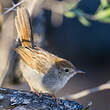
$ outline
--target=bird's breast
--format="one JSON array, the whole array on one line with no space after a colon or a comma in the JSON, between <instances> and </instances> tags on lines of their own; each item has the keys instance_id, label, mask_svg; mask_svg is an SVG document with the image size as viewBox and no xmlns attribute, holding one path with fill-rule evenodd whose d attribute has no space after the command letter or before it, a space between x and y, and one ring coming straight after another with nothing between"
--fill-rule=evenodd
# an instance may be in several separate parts
<instances>
[{"instance_id":1,"label":"bird's breast","mask_svg":"<svg viewBox=\"0 0 110 110\"><path fill-rule=\"evenodd\" d=\"M23 61L21 59L20 64L20 68L25 79L31 87L37 91L37 92L48 93L51 91L48 91L44 85L43 85L42 81L44 77L44 74L42 73L37 72L35 69L33 69L29 66Z\"/></svg>"}]
</instances>

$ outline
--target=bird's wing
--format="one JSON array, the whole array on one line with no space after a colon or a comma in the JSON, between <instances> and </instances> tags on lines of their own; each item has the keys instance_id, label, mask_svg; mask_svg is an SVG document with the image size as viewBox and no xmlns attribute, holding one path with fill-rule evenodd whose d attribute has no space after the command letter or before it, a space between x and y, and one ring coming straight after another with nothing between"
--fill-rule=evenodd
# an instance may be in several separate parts
<instances>
[{"instance_id":1,"label":"bird's wing","mask_svg":"<svg viewBox=\"0 0 110 110\"><path fill-rule=\"evenodd\" d=\"M20 56L22 60L32 68L39 72L40 73L46 74L46 72L48 72L51 67L53 62L51 61L50 60L48 53L46 53L46 52L39 49L36 50L31 48L28 48L20 46L14 50L16 50L16 51Z\"/></svg>"}]
</instances>

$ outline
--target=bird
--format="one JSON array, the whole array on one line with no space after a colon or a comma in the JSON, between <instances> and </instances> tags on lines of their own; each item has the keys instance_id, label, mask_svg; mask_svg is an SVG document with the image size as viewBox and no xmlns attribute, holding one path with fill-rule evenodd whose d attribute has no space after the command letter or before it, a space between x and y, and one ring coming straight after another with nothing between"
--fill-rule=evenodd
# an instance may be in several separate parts
<instances>
[{"instance_id":1,"label":"bird","mask_svg":"<svg viewBox=\"0 0 110 110\"><path fill-rule=\"evenodd\" d=\"M39 47L34 45L32 28L31 23L30 17L29 13L27 9L23 7L19 8L17 8L17 14L15 18L15 24L19 38L20 38L21 46L18 46L15 50L19 56L20 57L20 61L19 63L21 71L23 75L23 76L29 85L32 91L39 93L46 93L54 95L61 90L70 79L71 78L78 73L84 73L83 71L76 69L76 67L69 61L63 58L57 56Z\"/></svg>"}]
</instances>

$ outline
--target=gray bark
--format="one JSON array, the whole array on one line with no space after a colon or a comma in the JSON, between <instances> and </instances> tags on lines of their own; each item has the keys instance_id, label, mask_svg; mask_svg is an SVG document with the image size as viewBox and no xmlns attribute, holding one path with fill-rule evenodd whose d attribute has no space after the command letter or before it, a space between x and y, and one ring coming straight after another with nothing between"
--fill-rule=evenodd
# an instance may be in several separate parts
<instances>
[{"instance_id":1,"label":"gray bark","mask_svg":"<svg viewBox=\"0 0 110 110\"><path fill-rule=\"evenodd\" d=\"M53 97L48 94L44 94L40 93L38 94L31 92L25 91L21 91L12 89L4 88L0 88L0 110L84 110L84 107L76 102L74 101L66 100Z\"/></svg>"}]
</instances>

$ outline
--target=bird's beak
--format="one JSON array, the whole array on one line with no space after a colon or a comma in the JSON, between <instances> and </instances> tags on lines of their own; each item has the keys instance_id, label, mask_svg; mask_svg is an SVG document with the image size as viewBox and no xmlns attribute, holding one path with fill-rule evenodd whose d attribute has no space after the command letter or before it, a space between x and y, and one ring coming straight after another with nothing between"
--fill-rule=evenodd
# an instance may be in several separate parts
<instances>
[{"instance_id":1,"label":"bird's beak","mask_svg":"<svg viewBox=\"0 0 110 110\"><path fill-rule=\"evenodd\" d=\"M83 74L81 73L85 74L86 72L79 70L74 71L77 73L80 73Z\"/></svg>"}]
</instances>

